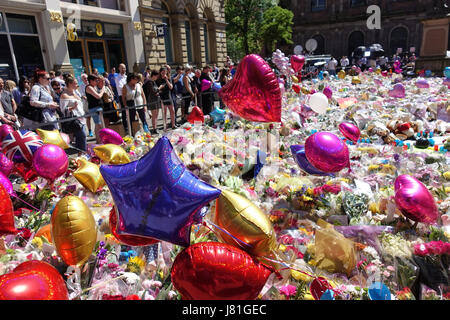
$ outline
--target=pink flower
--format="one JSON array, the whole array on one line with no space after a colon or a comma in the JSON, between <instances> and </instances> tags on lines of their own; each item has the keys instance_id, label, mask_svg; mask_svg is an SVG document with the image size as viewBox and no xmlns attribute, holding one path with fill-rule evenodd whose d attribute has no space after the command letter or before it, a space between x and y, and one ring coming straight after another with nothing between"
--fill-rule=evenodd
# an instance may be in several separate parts
<instances>
[{"instance_id":1,"label":"pink flower","mask_svg":"<svg viewBox=\"0 0 450 320\"><path fill-rule=\"evenodd\" d=\"M394 272L395 270L396 269L392 266L387 266L386 270L387 269L389 271Z\"/></svg>"},{"instance_id":2,"label":"pink flower","mask_svg":"<svg viewBox=\"0 0 450 320\"><path fill-rule=\"evenodd\" d=\"M384 271L383 274L385 277L389 277L390 275L391 274L387 271Z\"/></svg>"},{"instance_id":3,"label":"pink flower","mask_svg":"<svg viewBox=\"0 0 450 320\"><path fill-rule=\"evenodd\" d=\"M295 295L296 293L297 288L295 286L291 285L288 285L281 287L279 291L281 291L279 292L289 298L291 296Z\"/></svg>"}]
</instances>

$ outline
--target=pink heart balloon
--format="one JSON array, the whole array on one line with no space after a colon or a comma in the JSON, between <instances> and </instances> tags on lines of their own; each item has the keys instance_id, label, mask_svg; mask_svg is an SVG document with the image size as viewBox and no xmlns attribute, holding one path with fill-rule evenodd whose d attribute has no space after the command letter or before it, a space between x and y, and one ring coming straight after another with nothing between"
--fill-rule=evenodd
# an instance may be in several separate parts
<instances>
[{"instance_id":1,"label":"pink heart balloon","mask_svg":"<svg viewBox=\"0 0 450 320\"><path fill-rule=\"evenodd\" d=\"M260 122L281 122L281 107L282 97L280 87L276 76L268 64L258 55L252 54L244 57L240 63L233 79L226 84L219 92L219 94L225 104L235 113L246 120Z\"/></svg>"},{"instance_id":2,"label":"pink heart balloon","mask_svg":"<svg viewBox=\"0 0 450 320\"><path fill-rule=\"evenodd\" d=\"M121 138L120 134L113 130L108 128L104 128L99 131L99 137L102 144L111 144L120 145L124 142L122 136Z\"/></svg>"},{"instance_id":3,"label":"pink heart balloon","mask_svg":"<svg viewBox=\"0 0 450 320\"><path fill-rule=\"evenodd\" d=\"M305 62L305 58L304 56L292 55L290 59L291 66L293 70L297 73L301 71L303 67Z\"/></svg>"},{"instance_id":4,"label":"pink heart balloon","mask_svg":"<svg viewBox=\"0 0 450 320\"><path fill-rule=\"evenodd\" d=\"M10 133L15 131L13 127L7 124L4 124L0 126L0 142Z\"/></svg>"},{"instance_id":5,"label":"pink heart balloon","mask_svg":"<svg viewBox=\"0 0 450 320\"><path fill-rule=\"evenodd\" d=\"M407 175L399 175L394 182L395 200L397 206L404 216L414 221L423 223L432 224L436 222L439 216L439 213L434 199L432 195L422 182L411 176Z\"/></svg>"},{"instance_id":6,"label":"pink heart balloon","mask_svg":"<svg viewBox=\"0 0 450 320\"><path fill-rule=\"evenodd\" d=\"M305 153L308 160L314 167L324 172L337 172L346 167L350 167L349 156L349 150L345 143L334 134L326 132L318 132L307 138L305 144Z\"/></svg>"},{"instance_id":7,"label":"pink heart balloon","mask_svg":"<svg viewBox=\"0 0 450 320\"><path fill-rule=\"evenodd\" d=\"M389 91L389 96L395 98L404 98L406 95L405 91L405 87L400 83L398 83L394 85L393 89Z\"/></svg>"},{"instance_id":8,"label":"pink heart balloon","mask_svg":"<svg viewBox=\"0 0 450 320\"><path fill-rule=\"evenodd\" d=\"M348 139L354 142L356 144L360 136L360 132L359 128L355 125L351 123L345 122L344 122L339 125L339 131Z\"/></svg>"}]
</instances>

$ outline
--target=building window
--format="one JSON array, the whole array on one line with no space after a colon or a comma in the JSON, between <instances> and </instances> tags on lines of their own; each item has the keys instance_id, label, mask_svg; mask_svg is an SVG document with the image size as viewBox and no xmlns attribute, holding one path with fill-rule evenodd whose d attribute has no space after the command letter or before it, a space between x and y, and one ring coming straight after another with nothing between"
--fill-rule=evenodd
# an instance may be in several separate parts
<instances>
[{"instance_id":1,"label":"building window","mask_svg":"<svg viewBox=\"0 0 450 320\"><path fill-rule=\"evenodd\" d=\"M205 53L206 63L209 63L210 61L210 53L208 32L208 28L207 24L203 24L204 40Z\"/></svg>"},{"instance_id":2,"label":"building window","mask_svg":"<svg viewBox=\"0 0 450 320\"><path fill-rule=\"evenodd\" d=\"M326 0L311 0L311 11L314 12L321 11L326 9Z\"/></svg>"},{"instance_id":3,"label":"building window","mask_svg":"<svg viewBox=\"0 0 450 320\"><path fill-rule=\"evenodd\" d=\"M192 42L191 26L190 21L185 21L185 25L186 41L187 50L188 62L191 63L193 62Z\"/></svg>"},{"instance_id":4,"label":"building window","mask_svg":"<svg viewBox=\"0 0 450 320\"><path fill-rule=\"evenodd\" d=\"M171 34L171 30L169 18L165 17L162 20L166 27L164 37L165 46L166 58L166 62L170 64L174 62L173 56L172 39Z\"/></svg>"},{"instance_id":5,"label":"building window","mask_svg":"<svg viewBox=\"0 0 450 320\"><path fill-rule=\"evenodd\" d=\"M397 53L398 49L402 48L402 52L407 52L407 42L408 32L406 28L404 27L397 27L392 30L390 37L390 48L391 54L393 54Z\"/></svg>"},{"instance_id":6,"label":"building window","mask_svg":"<svg viewBox=\"0 0 450 320\"><path fill-rule=\"evenodd\" d=\"M358 7L365 6L367 5L367 1L365 0L350 0L350 6L353 7Z\"/></svg>"},{"instance_id":7,"label":"building window","mask_svg":"<svg viewBox=\"0 0 450 320\"><path fill-rule=\"evenodd\" d=\"M0 76L6 79L12 79L18 81L19 77L23 75L31 78L36 68L44 69L44 65L42 55L39 37L34 16L6 13L0 12L2 23L0 30L0 40L2 44L0 51Z\"/></svg>"},{"instance_id":8,"label":"building window","mask_svg":"<svg viewBox=\"0 0 450 320\"><path fill-rule=\"evenodd\" d=\"M364 46L365 41L364 36L364 34L360 31L355 31L350 34L348 42L348 55L349 57L352 56L353 51L360 46Z\"/></svg>"},{"instance_id":9,"label":"building window","mask_svg":"<svg viewBox=\"0 0 450 320\"><path fill-rule=\"evenodd\" d=\"M314 52L315 55L321 55L325 54L325 40L323 36L321 35L316 35L312 38L317 41L317 47Z\"/></svg>"}]
</instances>

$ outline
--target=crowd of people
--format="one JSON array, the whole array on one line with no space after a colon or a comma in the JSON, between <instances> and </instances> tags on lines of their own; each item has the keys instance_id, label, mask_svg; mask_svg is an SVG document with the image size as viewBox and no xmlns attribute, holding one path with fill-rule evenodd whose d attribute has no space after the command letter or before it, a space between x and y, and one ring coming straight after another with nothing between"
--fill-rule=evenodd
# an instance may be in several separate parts
<instances>
[{"instance_id":1,"label":"crowd of people","mask_svg":"<svg viewBox=\"0 0 450 320\"><path fill-rule=\"evenodd\" d=\"M46 130L60 130L72 136L75 148L86 151L88 137L95 137L99 144L99 132L102 128L122 123L124 130L128 133L128 127L139 117L144 131L158 134L157 122L161 108L164 132L168 128L167 117L169 111L170 128L174 129L187 121L190 110L194 105L200 107L206 116L213 110L214 102L221 101L213 87L217 82L223 87L232 77L232 64L227 62L226 67L220 70L216 65L205 66L201 69L189 65L179 66L172 72L170 65L164 65L158 71L147 67L144 73L128 73L125 63L113 68L110 73L105 72L101 74L94 68L90 74L84 73L77 79L74 75L57 71L36 70L31 79L21 75L18 85L13 81L0 79L0 123L11 125L16 129L23 128L33 130L40 128ZM152 130L148 126L147 117L151 119ZM205 87L204 79L208 81L210 87ZM180 114L177 122L178 109Z\"/></svg>"}]
</instances>

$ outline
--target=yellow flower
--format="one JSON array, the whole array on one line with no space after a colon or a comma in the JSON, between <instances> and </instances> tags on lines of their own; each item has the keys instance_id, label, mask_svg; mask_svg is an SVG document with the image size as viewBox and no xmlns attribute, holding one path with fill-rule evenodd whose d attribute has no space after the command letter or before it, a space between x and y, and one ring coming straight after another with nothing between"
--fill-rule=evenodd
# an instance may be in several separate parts
<instances>
[{"instance_id":1,"label":"yellow flower","mask_svg":"<svg viewBox=\"0 0 450 320\"><path fill-rule=\"evenodd\" d=\"M372 164L374 165L370 165L368 168L369 171L373 171L379 169L380 166L378 165Z\"/></svg>"},{"instance_id":2,"label":"yellow flower","mask_svg":"<svg viewBox=\"0 0 450 320\"><path fill-rule=\"evenodd\" d=\"M313 278L301 272L294 270L291 269L291 276L296 280L306 282L310 282L314 279Z\"/></svg>"},{"instance_id":3,"label":"yellow flower","mask_svg":"<svg viewBox=\"0 0 450 320\"><path fill-rule=\"evenodd\" d=\"M158 273L161 279L165 278L164 277L164 274L162 270L160 271L158 272L160 273Z\"/></svg>"},{"instance_id":4,"label":"yellow flower","mask_svg":"<svg viewBox=\"0 0 450 320\"><path fill-rule=\"evenodd\" d=\"M378 206L377 203L372 202L372 203L369 204L369 209L373 214L374 212L374 214L379 212Z\"/></svg>"},{"instance_id":5,"label":"yellow flower","mask_svg":"<svg viewBox=\"0 0 450 320\"><path fill-rule=\"evenodd\" d=\"M283 252L286 250L286 246L282 244L279 245L279 249L282 253Z\"/></svg>"},{"instance_id":6,"label":"yellow flower","mask_svg":"<svg viewBox=\"0 0 450 320\"><path fill-rule=\"evenodd\" d=\"M445 191L446 193L450 193L450 187L445 187Z\"/></svg>"},{"instance_id":7,"label":"yellow flower","mask_svg":"<svg viewBox=\"0 0 450 320\"><path fill-rule=\"evenodd\" d=\"M303 297L304 300L315 300L313 296L309 293L306 293Z\"/></svg>"},{"instance_id":8,"label":"yellow flower","mask_svg":"<svg viewBox=\"0 0 450 320\"><path fill-rule=\"evenodd\" d=\"M128 260L128 263L131 263L137 265L141 268L143 268L145 265L145 261L139 257L137 256L133 257Z\"/></svg>"},{"instance_id":9,"label":"yellow flower","mask_svg":"<svg viewBox=\"0 0 450 320\"><path fill-rule=\"evenodd\" d=\"M342 181L346 183L349 183L349 179L345 178L340 178L340 181Z\"/></svg>"},{"instance_id":10,"label":"yellow flower","mask_svg":"<svg viewBox=\"0 0 450 320\"><path fill-rule=\"evenodd\" d=\"M448 171L444 173L443 176L446 180L450 180L450 171Z\"/></svg>"},{"instance_id":11,"label":"yellow flower","mask_svg":"<svg viewBox=\"0 0 450 320\"><path fill-rule=\"evenodd\" d=\"M314 260L316 259L312 259L308 261L308 264L312 265L310 266L314 266L318 263Z\"/></svg>"},{"instance_id":12,"label":"yellow flower","mask_svg":"<svg viewBox=\"0 0 450 320\"><path fill-rule=\"evenodd\" d=\"M313 189L312 188L308 188L307 190L307 194L311 196L314 194Z\"/></svg>"},{"instance_id":13,"label":"yellow flower","mask_svg":"<svg viewBox=\"0 0 450 320\"><path fill-rule=\"evenodd\" d=\"M43 240L39 237L34 237L32 241L32 244L37 247L40 248L41 248L43 244Z\"/></svg>"}]
</instances>

